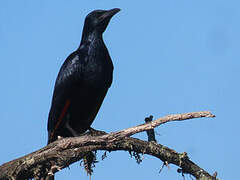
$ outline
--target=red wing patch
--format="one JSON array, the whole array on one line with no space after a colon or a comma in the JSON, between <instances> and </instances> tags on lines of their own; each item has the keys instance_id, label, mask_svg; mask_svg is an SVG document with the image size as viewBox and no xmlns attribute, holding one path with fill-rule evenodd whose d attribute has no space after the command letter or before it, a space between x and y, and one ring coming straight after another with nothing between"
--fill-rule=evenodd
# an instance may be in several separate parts
<instances>
[{"instance_id":1,"label":"red wing patch","mask_svg":"<svg viewBox=\"0 0 240 180\"><path fill-rule=\"evenodd\" d=\"M50 139L52 139L56 131L60 125L60 124L62 121L70 105L70 100L67 100L63 109L58 119L54 129L51 134L50 137Z\"/></svg>"}]
</instances>

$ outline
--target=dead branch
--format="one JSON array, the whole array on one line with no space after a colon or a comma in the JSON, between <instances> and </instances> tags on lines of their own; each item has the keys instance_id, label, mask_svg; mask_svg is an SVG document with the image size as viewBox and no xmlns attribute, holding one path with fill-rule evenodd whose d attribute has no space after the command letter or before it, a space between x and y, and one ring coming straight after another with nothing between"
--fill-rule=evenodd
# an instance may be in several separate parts
<instances>
[{"instance_id":1,"label":"dead branch","mask_svg":"<svg viewBox=\"0 0 240 180\"><path fill-rule=\"evenodd\" d=\"M38 179L44 175L54 173L70 165L71 164L80 160L90 151L100 150L115 151L121 150L139 153L147 154L158 158L166 164L174 164L180 167L179 172L190 174L200 180L216 180L216 177L212 176L204 170L191 161L185 152L183 153L179 153L169 148L154 142L148 142L138 139L128 137L134 134L144 131L152 129L167 122L174 121L178 121L196 118L207 117L216 117L210 113L212 112L203 111L205 112L198 112L170 115L163 117L151 122L109 134L103 132L97 135L91 135L87 134L79 137L71 138L66 138L56 141L41 149L25 156L6 163L0 166L0 180L18 180L34 178Z\"/></svg>"}]
</instances>

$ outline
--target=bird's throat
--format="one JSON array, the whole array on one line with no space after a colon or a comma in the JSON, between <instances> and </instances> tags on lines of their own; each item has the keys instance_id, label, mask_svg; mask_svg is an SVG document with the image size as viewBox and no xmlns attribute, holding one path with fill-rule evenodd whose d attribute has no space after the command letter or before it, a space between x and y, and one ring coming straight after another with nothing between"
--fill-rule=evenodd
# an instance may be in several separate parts
<instances>
[{"instance_id":1,"label":"bird's throat","mask_svg":"<svg viewBox=\"0 0 240 180\"><path fill-rule=\"evenodd\" d=\"M103 41L102 37L102 33L96 32L98 31L95 31L91 32L84 32L82 36L82 40L81 41L80 46L86 44L90 44L95 41L99 41L99 40Z\"/></svg>"}]
</instances>

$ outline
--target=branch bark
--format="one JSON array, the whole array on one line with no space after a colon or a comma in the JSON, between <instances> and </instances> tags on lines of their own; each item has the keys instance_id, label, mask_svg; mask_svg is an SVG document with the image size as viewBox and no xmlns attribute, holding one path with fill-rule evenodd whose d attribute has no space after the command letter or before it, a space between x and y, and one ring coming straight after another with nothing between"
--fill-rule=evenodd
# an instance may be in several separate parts
<instances>
[{"instance_id":1,"label":"branch bark","mask_svg":"<svg viewBox=\"0 0 240 180\"><path fill-rule=\"evenodd\" d=\"M210 174L190 160L186 153L179 153L169 148L154 142L149 142L134 138L128 137L134 134L144 131L152 129L167 122L174 121L179 121L196 118L207 117L216 117L210 112L205 111L201 112L196 112L172 115L165 116L154 121L116 132L108 133L102 132L101 135L85 135L78 137L60 139L37 151L22 157L6 163L0 166L0 180L18 180L34 178L37 179L45 175L57 172L75 162L80 160L90 151L100 150L115 151L122 150L132 152L147 154L158 158L164 162L164 164L175 164L181 168L180 172L190 174L200 180L216 180L216 177L210 175Z\"/></svg>"}]
</instances>

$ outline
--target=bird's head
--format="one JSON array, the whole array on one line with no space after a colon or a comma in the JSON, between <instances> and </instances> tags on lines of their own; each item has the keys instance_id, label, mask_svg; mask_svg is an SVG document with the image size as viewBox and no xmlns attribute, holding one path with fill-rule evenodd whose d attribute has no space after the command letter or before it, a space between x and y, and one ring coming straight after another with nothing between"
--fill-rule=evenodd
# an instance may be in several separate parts
<instances>
[{"instance_id":1,"label":"bird's head","mask_svg":"<svg viewBox=\"0 0 240 180\"><path fill-rule=\"evenodd\" d=\"M97 31L101 33L103 33L105 30L107 26L110 21L110 20L114 15L120 11L120 9L118 8L113 8L115 9L107 10L95 10L90 13L86 16L84 27L85 30L89 33L93 31Z\"/></svg>"}]
</instances>

